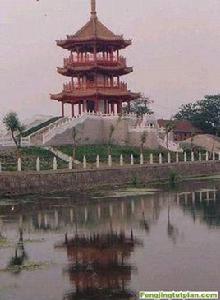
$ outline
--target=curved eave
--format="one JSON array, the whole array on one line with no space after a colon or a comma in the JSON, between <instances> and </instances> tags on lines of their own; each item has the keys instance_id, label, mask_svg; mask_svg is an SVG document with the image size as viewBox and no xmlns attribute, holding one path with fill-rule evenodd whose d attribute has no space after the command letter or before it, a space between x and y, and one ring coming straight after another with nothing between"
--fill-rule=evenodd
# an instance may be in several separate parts
<instances>
[{"instance_id":1,"label":"curved eave","mask_svg":"<svg viewBox=\"0 0 220 300\"><path fill-rule=\"evenodd\" d=\"M140 97L140 93L134 93L130 91L123 91L107 89L106 90L102 89L98 89L96 90L92 89L90 90L71 92L62 92L58 94L51 94L50 96L51 100L54 100L68 103L76 102L80 100L82 100L86 98L95 98L99 97L105 99L110 99L108 98L116 99L120 99L124 101L132 100L136 100Z\"/></svg>"},{"instance_id":2,"label":"curved eave","mask_svg":"<svg viewBox=\"0 0 220 300\"><path fill-rule=\"evenodd\" d=\"M127 47L132 44L132 41L130 40L125 40L121 38L109 39L110 38L99 37L101 38L90 37L82 39L71 37L66 38L68 39L62 40L58 40L56 41L57 45L63 48L64 49L70 50L76 47L77 46L85 46L85 45L89 46L94 47L94 43L101 45L100 44L106 45L104 44L106 44L109 46L113 46L119 49L123 49Z\"/></svg>"},{"instance_id":3,"label":"curved eave","mask_svg":"<svg viewBox=\"0 0 220 300\"><path fill-rule=\"evenodd\" d=\"M81 66L79 67L73 67L57 68L58 73L65 76L72 77L76 75L83 74L86 72L93 72L97 71L104 74L109 74L117 76L125 75L130 73L133 72L133 68L131 67L113 67L95 66L87 66L83 67Z\"/></svg>"}]
</instances>

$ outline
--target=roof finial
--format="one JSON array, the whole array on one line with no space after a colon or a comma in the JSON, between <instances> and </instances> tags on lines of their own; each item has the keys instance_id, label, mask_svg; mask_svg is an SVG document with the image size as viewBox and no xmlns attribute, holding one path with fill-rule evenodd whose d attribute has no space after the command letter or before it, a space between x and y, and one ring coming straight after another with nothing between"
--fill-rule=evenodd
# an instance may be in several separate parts
<instances>
[{"instance_id":1,"label":"roof finial","mask_svg":"<svg viewBox=\"0 0 220 300\"><path fill-rule=\"evenodd\" d=\"M91 0L91 16L92 18L96 18L96 0Z\"/></svg>"}]
</instances>

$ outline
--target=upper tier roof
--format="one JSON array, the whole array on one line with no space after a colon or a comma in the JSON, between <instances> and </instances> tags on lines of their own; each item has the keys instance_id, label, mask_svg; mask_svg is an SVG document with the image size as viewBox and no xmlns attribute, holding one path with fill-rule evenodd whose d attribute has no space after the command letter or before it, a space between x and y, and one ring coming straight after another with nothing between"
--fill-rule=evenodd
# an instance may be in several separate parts
<instances>
[{"instance_id":1,"label":"upper tier roof","mask_svg":"<svg viewBox=\"0 0 220 300\"><path fill-rule=\"evenodd\" d=\"M72 36L72 37L80 39L84 39L93 38L95 37L99 39L116 40L121 39L119 40L123 39L123 37L118 35L116 35L103 24L99 21L97 17L93 18L91 16L91 18L80 30L76 32L76 34Z\"/></svg>"},{"instance_id":2,"label":"upper tier roof","mask_svg":"<svg viewBox=\"0 0 220 300\"><path fill-rule=\"evenodd\" d=\"M67 35L67 39L57 41L58 46L60 46L66 49L70 49L73 48L75 44L80 44L83 42L95 41L113 43L113 45L117 48L124 48L131 44L131 40L124 40L124 39L122 35L117 35L115 34L110 30L101 22L99 20L96 14L95 7L92 7L91 16L89 21L78 31L73 35Z\"/></svg>"}]
</instances>

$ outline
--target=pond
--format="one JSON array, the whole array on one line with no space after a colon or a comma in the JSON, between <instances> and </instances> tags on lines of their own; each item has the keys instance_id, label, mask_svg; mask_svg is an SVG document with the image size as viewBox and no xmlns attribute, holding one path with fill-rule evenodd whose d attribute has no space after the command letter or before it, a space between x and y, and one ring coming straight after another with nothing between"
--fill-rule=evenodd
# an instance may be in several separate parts
<instances>
[{"instance_id":1,"label":"pond","mask_svg":"<svg viewBox=\"0 0 220 300\"><path fill-rule=\"evenodd\" d=\"M220 291L220 180L212 181L202 181L186 182L171 190L166 187L153 188L148 190L143 188L137 189L132 188L110 191L101 191L93 194L53 195L0 200L0 300L31 300L116 299L137 299L137 293L141 290L207 290Z\"/></svg>"}]
</instances>

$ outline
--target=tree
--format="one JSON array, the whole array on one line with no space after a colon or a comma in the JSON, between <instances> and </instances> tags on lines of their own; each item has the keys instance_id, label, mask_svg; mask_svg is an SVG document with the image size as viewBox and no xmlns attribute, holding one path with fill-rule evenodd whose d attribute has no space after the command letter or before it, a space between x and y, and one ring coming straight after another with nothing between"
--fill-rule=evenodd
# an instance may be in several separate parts
<instances>
[{"instance_id":1,"label":"tree","mask_svg":"<svg viewBox=\"0 0 220 300\"><path fill-rule=\"evenodd\" d=\"M18 117L16 112L11 112L7 114L6 114L4 118L3 117L3 122L7 130L10 131L11 135L12 138L18 150L21 146L21 142L22 132L23 132L25 128L24 127L21 123Z\"/></svg>"},{"instance_id":2,"label":"tree","mask_svg":"<svg viewBox=\"0 0 220 300\"><path fill-rule=\"evenodd\" d=\"M111 152L112 140L115 129L114 125L112 124L111 124L108 137L108 155L111 155Z\"/></svg>"},{"instance_id":3,"label":"tree","mask_svg":"<svg viewBox=\"0 0 220 300\"><path fill-rule=\"evenodd\" d=\"M80 140L80 136L78 139L78 129L77 131L78 127L77 129L76 126L72 128L72 134L73 146L73 150L72 155L73 163L76 159L76 151L79 143L81 139Z\"/></svg>"},{"instance_id":4,"label":"tree","mask_svg":"<svg viewBox=\"0 0 220 300\"><path fill-rule=\"evenodd\" d=\"M147 132L143 132L141 135L140 140L141 144L140 145L140 153L143 154L144 149L144 145L146 142L147 136Z\"/></svg>"},{"instance_id":5,"label":"tree","mask_svg":"<svg viewBox=\"0 0 220 300\"><path fill-rule=\"evenodd\" d=\"M121 116L119 116L115 125L115 127L112 123L110 126L108 137L108 155L112 155L111 154L113 138L114 133L122 119Z\"/></svg>"},{"instance_id":6,"label":"tree","mask_svg":"<svg viewBox=\"0 0 220 300\"><path fill-rule=\"evenodd\" d=\"M205 133L214 134L218 136L220 135L220 94L218 95L208 95L204 97L205 98L194 103L191 103L184 105L181 106L179 111L175 116L175 118L179 120L183 119L191 121L193 125L199 128L205 132Z\"/></svg>"},{"instance_id":7,"label":"tree","mask_svg":"<svg viewBox=\"0 0 220 300\"><path fill-rule=\"evenodd\" d=\"M127 114L130 113L134 113L138 116L136 117L141 117L146 114L153 114L153 112L149 107L149 106L152 102L153 101L148 98L150 97L146 97L142 95L139 99L135 100L134 100L129 103L124 107L123 108L123 112Z\"/></svg>"},{"instance_id":8,"label":"tree","mask_svg":"<svg viewBox=\"0 0 220 300\"><path fill-rule=\"evenodd\" d=\"M175 127L174 121L171 120L167 122L165 126L166 136L167 149L169 150L169 133L173 131Z\"/></svg>"}]
</instances>

